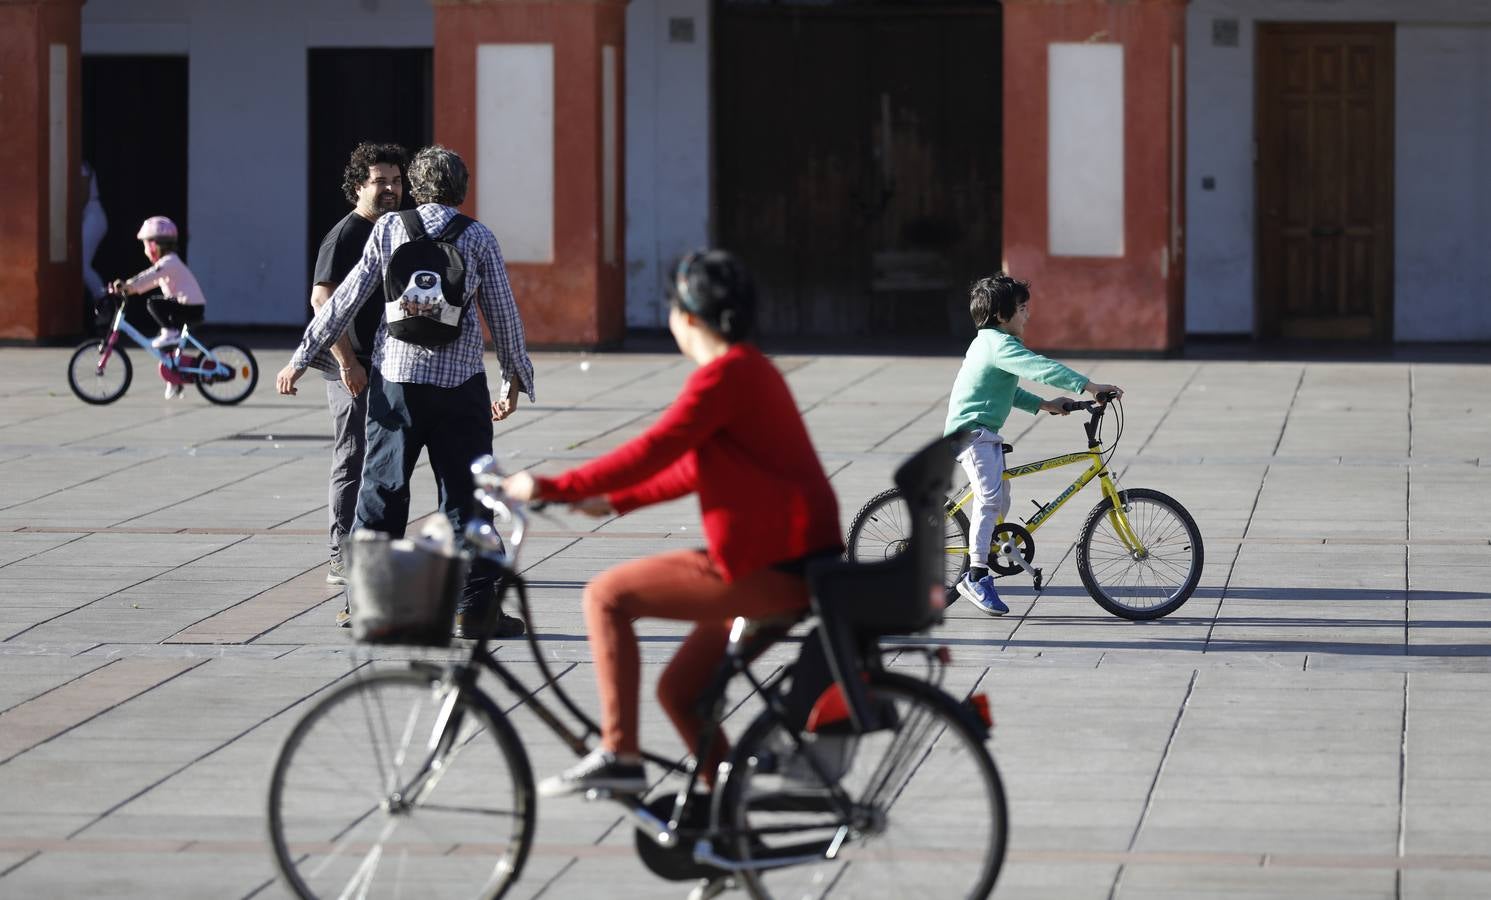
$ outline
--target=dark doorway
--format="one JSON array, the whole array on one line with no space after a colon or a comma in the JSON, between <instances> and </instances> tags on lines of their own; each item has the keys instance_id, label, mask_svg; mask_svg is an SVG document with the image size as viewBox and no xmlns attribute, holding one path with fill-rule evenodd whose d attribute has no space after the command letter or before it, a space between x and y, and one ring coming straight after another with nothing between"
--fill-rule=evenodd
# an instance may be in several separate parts
<instances>
[{"instance_id":1,"label":"dark doorway","mask_svg":"<svg viewBox=\"0 0 1491 900\"><path fill-rule=\"evenodd\" d=\"M1263 337L1364 340L1389 340L1392 335L1394 33L1391 24L1263 24L1258 30L1258 330Z\"/></svg>"},{"instance_id":2,"label":"dark doorway","mask_svg":"<svg viewBox=\"0 0 1491 900\"><path fill-rule=\"evenodd\" d=\"M432 51L428 48L313 48L308 51L309 128L308 177L308 274L321 239L351 208L341 189L342 173L353 148L362 141L399 143L412 153L432 141Z\"/></svg>"},{"instance_id":3,"label":"dark doorway","mask_svg":"<svg viewBox=\"0 0 1491 900\"><path fill-rule=\"evenodd\" d=\"M101 204L108 220L108 229L91 263L105 282L134 274L150 266L135 235L144 219L153 215L167 215L181 227L182 239L179 250L188 261L191 232L187 206L188 144L188 65L186 56L129 56L83 55L81 62L81 157L95 168ZM150 334L158 327L138 302L127 312L130 322Z\"/></svg>"},{"instance_id":4,"label":"dark doorway","mask_svg":"<svg viewBox=\"0 0 1491 900\"><path fill-rule=\"evenodd\" d=\"M716 19L716 187L719 241L742 255L757 273L762 295L762 329L766 334L836 336L972 333L966 310L966 284L1000 266L1002 43L1000 7L994 3L960 6L888 5L801 6L724 2Z\"/></svg>"}]
</instances>

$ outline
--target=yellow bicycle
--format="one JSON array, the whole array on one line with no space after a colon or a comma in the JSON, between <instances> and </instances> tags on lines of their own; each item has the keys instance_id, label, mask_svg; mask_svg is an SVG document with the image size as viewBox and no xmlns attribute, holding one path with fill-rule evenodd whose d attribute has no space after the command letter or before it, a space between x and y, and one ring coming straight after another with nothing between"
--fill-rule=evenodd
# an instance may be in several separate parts
<instances>
[{"instance_id":1,"label":"yellow bicycle","mask_svg":"<svg viewBox=\"0 0 1491 900\"><path fill-rule=\"evenodd\" d=\"M1082 488L1097 479L1104 497L1088 514L1076 543L1076 567L1085 589L1109 613L1130 620L1153 620L1176 611L1189 599L1199 582L1204 562L1203 538L1191 514L1174 498L1150 488L1117 489L1106 465L1122 436L1122 404L1106 393L1093 401L1067 402L1067 411L1087 410L1087 449L1004 469L1007 480L1070 465L1087 464L1081 475L1050 502L1043 504L1022 524L1001 519L994 531L989 554L990 571L1004 577L1023 571L1031 575L1037 592L1043 589L1043 573L1033 565L1036 548L1033 533ZM853 518L847 541L849 559L861 561L889 558L903 552L911 533L910 509L895 488L871 498ZM944 506L947 599L950 604L958 596L953 587L969 567L969 519L964 510L974 497L970 488L954 493ZM1111 445L1105 450L1100 429L1111 404L1115 411L1116 431Z\"/></svg>"}]
</instances>

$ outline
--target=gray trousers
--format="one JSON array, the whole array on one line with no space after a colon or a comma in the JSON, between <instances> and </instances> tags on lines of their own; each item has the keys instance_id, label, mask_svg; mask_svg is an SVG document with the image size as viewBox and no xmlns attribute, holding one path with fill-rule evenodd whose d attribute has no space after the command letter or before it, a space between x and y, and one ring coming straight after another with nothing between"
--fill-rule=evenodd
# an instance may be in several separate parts
<instances>
[{"instance_id":1,"label":"gray trousers","mask_svg":"<svg viewBox=\"0 0 1491 900\"><path fill-rule=\"evenodd\" d=\"M326 392L334 427L334 442L328 494L329 526L329 552L331 559L339 558L343 541L352 530L366 453L366 427L368 392L365 388L359 396L353 397L340 381L326 380Z\"/></svg>"},{"instance_id":2,"label":"gray trousers","mask_svg":"<svg viewBox=\"0 0 1491 900\"><path fill-rule=\"evenodd\" d=\"M1008 513L1010 506L1010 493L1007 484L1002 480L1004 471L1003 437L982 427L973 431L968 446L956 457L968 477L974 494L967 511L970 529L970 566L987 568L990 545L995 527Z\"/></svg>"}]
</instances>

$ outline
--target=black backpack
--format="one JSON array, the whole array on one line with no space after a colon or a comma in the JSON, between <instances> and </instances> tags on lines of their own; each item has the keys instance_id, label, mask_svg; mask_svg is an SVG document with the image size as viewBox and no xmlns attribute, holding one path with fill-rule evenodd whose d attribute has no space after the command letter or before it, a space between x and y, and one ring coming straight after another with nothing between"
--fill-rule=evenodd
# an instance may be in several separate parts
<instances>
[{"instance_id":1,"label":"black backpack","mask_svg":"<svg viewBox=\"0 0 1491 900\"><path fill-rule=\"evenodd\" d=\"M473 221L460 213L454 216L439 235L431 237L426 231L416 209L398 212L410 239L392 252L384 277L385 316L389 337L424 347L438 347L454 341L460 333L465 304L466 265L454 242Z\"/></svg>"}]
</instances>

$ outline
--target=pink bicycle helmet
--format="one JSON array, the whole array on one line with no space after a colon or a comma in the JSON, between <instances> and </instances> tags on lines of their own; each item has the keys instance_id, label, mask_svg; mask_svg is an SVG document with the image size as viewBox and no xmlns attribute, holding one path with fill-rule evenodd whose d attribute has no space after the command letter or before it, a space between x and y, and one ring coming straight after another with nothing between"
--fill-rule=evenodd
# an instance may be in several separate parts
<instances>
[{"instance_id":1,"label":"pink bicycle helmet","mask_svg":"<svg viewBox=\"0 0 1491 900\"><path fill-rule=\"evenodd\" d=\"M137 235L137 240L156 240L162 238L174 240L178 238L178 228L172 220L164 216L152 216L144 221Z\"/></svg>"}]
</instances>

